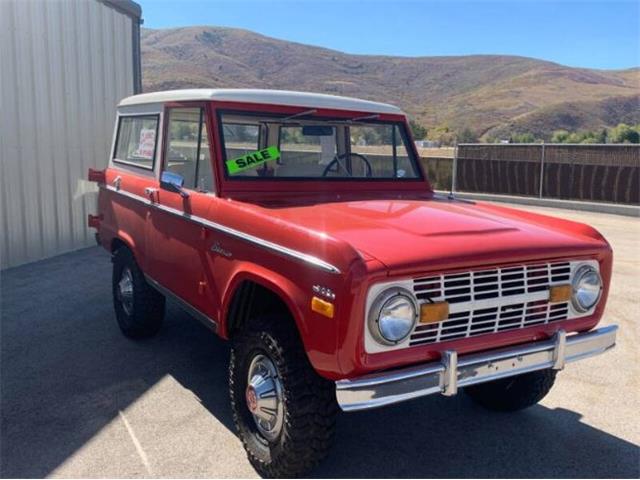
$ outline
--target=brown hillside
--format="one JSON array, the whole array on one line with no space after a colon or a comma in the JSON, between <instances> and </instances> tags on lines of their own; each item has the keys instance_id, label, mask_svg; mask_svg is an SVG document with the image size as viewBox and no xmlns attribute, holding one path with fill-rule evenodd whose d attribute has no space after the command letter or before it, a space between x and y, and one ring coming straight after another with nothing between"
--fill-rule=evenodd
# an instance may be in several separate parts
<instances>
[{"instance_id":1,"label":"brown hillside","mask_svg":"<svg viewBox=\"0 0 640 480\"><path fill-rule=\"evenodd\" d=\"M499 129L520 121L525 116L536 113L540 116L543 134L562 127L552 115L545 124L545 112L554 111L553 107L580 102L584 110L576 128L587 128L590 104L597 108L598 102L615 97L623 97L619 104L628 105L624 98L640 94L640 70L609 71L572 68L545 61L522 57L489 55L450 57L399 57L352 55L327 49L274 39L244 30L215 27L189 27L163 30L142 30L143 83L145 91L191 87L248 87L286 89L321 92L353 96L397 104L414 118L427 126L448 125L453 128L468 127L481 134L493 129ZM619 122L613 101L613 114L605 116L610 125Z\"/></svg>"},{"instance_id":2,"label":"brown hillside","mask_svg":"<svg viewBox=\"0 0 640 480\"><path fill-rule=\"evenodd\" d=\"M640 124L640 94L635 96L613 97L602 100L594 101L568 102L546 106L514 118L514 119L488 131L487 135L498 138L507 138L510 134L519 133L533 133L535 137L550 140L550 133L549 126L553 125L556 130L561 129L571 132L581 130L598 131L610 126L624 123L633 125Z\"/></svg>"}]
</instances>

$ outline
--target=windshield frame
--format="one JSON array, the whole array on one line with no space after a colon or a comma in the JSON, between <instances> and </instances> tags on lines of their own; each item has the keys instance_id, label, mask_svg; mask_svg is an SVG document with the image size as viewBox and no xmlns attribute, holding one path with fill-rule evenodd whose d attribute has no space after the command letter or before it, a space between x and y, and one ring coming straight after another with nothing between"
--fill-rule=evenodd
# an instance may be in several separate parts
<instances>
[{"instance_id":1,"label":"windshield frame","mask_svg":"<svg viewBox=\"0 0 640 480\"><path fill-rule=\"evenodd\" d=\"M225 182L236 183L242 182L257 183L275 183L279 184L292 182L317 183L373 183L377 185L381 183L390 183L399 184L407 182L416 183L425 183L426 179L420 160L407 127L406 119L400 115L388 115L357 112L340 112L344 115L319 115L319 110L297 118L303 121L316 120L320 122L337 123L348 126L351 122L353 126L384 125L397 127L400 137L397 145L405 149L410 163L415 173L413 177L362 177L358 176L350 177L320 176L314 177L302 176L262 177L257 176L229 175L226 165L227 160L222 115L228 115L270 117L276 119L285 119L290 116L311 111L309 109L300 107L302 111L293 114L283 110L274 112L266 109L257 109L255 104L252 109L224 108L216 108L215 117L219 139L219 158L217 162ZM378 118L348 122L352 119L374 115ZM280 148L281 130L278 134L278 148ZM345 143L347 148L351 152L351 141ZM293 126L297 123L292 119L290 125Z\"/></svg>"}]
</instances>

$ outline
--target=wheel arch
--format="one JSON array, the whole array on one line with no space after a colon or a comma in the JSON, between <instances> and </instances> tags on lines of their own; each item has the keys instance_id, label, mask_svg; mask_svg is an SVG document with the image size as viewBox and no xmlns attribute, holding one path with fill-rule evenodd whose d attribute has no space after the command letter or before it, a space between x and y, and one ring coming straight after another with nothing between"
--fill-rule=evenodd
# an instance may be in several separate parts
<instances>
[{"instance_id":1,"label":"wheel arch","mask_svg":"<svg viewBox=\"0 0 640 480\"><path fill-rule=\"evenodd\" d=\"M135 241L130 235L123 231L119 230L110 240L108 244L110 253L114 255L119 248L125 247L131 251L139 266L142 266L142 262L141 253L138 249Z\"/></svg>"},{"instance_id":2,"label":"wheel arch","mask_svg":"<svg viewBox=\"0 0 640 480\"><path fill-rule=\"evenodd\" d=\"M264 272L251 269L239 270L232 278L223 299L221 311L220 334L226 338L232 338L247 321L257 314L279 313L286 313L292 321L292 326L296 327L300 338L304 342L306 330L303 313L300 308L303 300L304 294L300 288L284 277L274 272ZM261 312L256 302L264 302L265 310Z\"/></svg>"},{"instance_id":3,"label":"wheel arch","mask_svg":"<svg viewBox=\"0 0 640 480\"><path fill-rule=\"evenodd\" d=\"M110 243L110 249L109 249L112 254L116 254L114 253L121 248L127 248L132 251L134 251L133 250L130 244L119 237L113 237Z\"/></svg>"}]
</instances>

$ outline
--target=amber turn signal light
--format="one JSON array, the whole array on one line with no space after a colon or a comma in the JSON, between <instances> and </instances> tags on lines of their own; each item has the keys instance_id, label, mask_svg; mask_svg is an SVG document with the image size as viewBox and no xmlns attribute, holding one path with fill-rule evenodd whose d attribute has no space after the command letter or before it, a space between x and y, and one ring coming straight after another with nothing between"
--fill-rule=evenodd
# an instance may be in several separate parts
<instances>
[{"instance_id":1,"label":"amber turn signal light","mask_svg":"<svg viewBox=\"0 0 640 480\"><path fill-rule=\"evenodd\" d=\"M570 301L572 293L572 288L571 284L564 284L550 287L549 292L549 303L556 303Z\"/></svg>"},{"instance_id":2,"label":"amber turn signal light","mask_svg":"<svg viewBox=\"0 0 640 480\"><path fill-rule=\"evenodd\" d=\"M448 302L437 302L433 303L426 303L421 305L420 310L420 323L425 324L437 323L443 321L447 319L449 315L449 306Z\"/></svg>"},{"instance_id":3,"label":"amber turn signal light","mask_svg":"<svg viewBox=\"0 0 640 480\"><path fill-rule=\"evenodd\" d=\"M331 303L314 296L311 301L311 310L329 318L333 318L334 314L334 305Z\"/></svg>"}]
</instances>

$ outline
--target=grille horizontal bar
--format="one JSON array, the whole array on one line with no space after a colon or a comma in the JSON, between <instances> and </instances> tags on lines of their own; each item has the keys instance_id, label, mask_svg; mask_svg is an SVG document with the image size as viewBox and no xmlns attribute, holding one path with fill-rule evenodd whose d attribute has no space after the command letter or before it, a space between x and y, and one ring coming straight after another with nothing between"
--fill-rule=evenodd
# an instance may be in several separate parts
<instances>
[{"instance_id":1,"label":"grille horizontal bar","mask_svg":"<svg viewBox=\"0 0 640 480\"><path fill-rule=\"evenodd\" d=\"M568 302L550 304L546 293L551 285L570 282L571 268L569 262L556 262L531 265L515 266L451 274L444 274L415 279L413 283L414 294L422 302L448 301L451 307L449 317L444 321L434 324L424 325L418 324L410 337L410 346L432 343L521 328L563 320L568 317L569 309Z\"/></svg>"}]
</instances>

